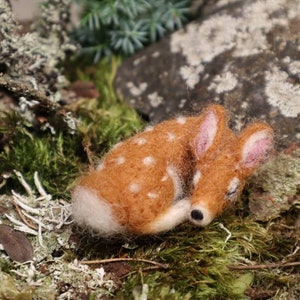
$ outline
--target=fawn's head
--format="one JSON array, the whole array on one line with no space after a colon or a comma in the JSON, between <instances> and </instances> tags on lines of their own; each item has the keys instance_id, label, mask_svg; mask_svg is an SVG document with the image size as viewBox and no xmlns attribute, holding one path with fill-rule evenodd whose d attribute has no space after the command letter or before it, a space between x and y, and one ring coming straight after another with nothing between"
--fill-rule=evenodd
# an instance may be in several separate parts
<instances>
[{"instance_id":1,"label":"fawn's head","mask_svg":"<svg viewBox=\"0 0 300 300\"><path fill-rule=\"evenodd\" d=\"M189 218L192 223L199 226L206 226L227 206L236 200L241 193L247 179L267 157L269 152L273 147L273 130L267 124L260 122L253 123L247 127L237 136L228 128L225 113L219 106L210 106L204 114L204 119L200 125L198 132L191 144L192 150L196 158L196 165L192 184L193 186L191 197L191 209Z\"/></svg>"}]
</instances>

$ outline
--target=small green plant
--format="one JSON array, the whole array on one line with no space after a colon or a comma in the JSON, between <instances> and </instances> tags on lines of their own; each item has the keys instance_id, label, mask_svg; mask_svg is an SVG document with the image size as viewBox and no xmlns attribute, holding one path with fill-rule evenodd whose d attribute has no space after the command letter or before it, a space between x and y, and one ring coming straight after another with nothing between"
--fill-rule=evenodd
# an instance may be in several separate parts
<instances>
[{"instance_id":1,"label":"small green plant","mask_svg":"<svg viewBox=\"0 0 300 300\"><path fill-rule=\"evenodd\" d=\"M75 0L84 7L80 27L75 31L75 36L82 46L82 50L83 54L88 54L93 57L95 63L102 57L111 55L112 53L125 55L132 54L146 45L155 42L166 33L182 27L183 23L187 21L189 16L191 0L183 0L179 1L173 0L152 1L140 0Z\"/></svg>"}]
</instances>

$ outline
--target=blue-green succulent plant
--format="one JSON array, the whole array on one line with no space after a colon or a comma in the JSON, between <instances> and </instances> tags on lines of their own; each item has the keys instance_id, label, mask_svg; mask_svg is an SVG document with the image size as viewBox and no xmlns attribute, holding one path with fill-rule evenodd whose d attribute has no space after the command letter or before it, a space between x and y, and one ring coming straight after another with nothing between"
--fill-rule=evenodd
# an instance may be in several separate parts
<instances>
[{"instance_id":1,"label":"blue-green succulent plant","mask_svg":"<svg viewBox=\"0 0 300 300\"><path fill-rule=\"evenodd\" d=\"M81 45L83 54L87 54L93 58L95 62L104 56L108 56L112 54L130 55L147 45L156 41L165 34L181 27L189 19L191 0L163 0L159 1L133 0L76 0L83 8L80 25L75 32L75 36Z\"/></svg>"}]
</instances>

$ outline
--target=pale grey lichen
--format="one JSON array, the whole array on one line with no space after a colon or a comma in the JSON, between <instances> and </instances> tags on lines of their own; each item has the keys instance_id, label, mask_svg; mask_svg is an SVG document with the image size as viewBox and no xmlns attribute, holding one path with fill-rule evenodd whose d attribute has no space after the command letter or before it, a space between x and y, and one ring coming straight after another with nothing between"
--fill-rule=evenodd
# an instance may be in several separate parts
<instances>
[{"instance_id":1,"label":"pale grey lichen","mask_svg":"<svg viewBox=\"0 0 300 300\"><path fill-rule=\"evenodd\" d=\"M163 97L159 96L157 92L155 92L153 93L148 95L149 102L152 107L158 107L163 101Z\"/></svg>"},{"instance_id":2,"label":"pale grey lichen","mask_svg":"<svg viewBox=\"0 0 300 300\"><path fill-rule=\"evenodd\" d=\"M187 101L188 100L184 98L182 99L181 99L178 106L179 108L183 108L185 105Z\"/></svg>"},{"instance_id":3,"label":"pale grey lichen","mask_svg":"<svg viewBox=\"0 0 300 300\"><path fill-rule=\"evenodd\" d=\"M296 60L294 61L290 61L288 65L288 69L291 74L297 76L300 81L300 60Z\"/></svg>"},{"instance_id":4,"label":"pale grey lichen","mask_svg":"<svg viewBox=\"0 0 300 300\"><path fill-rule=\"evenodd\" d=\"M186 58L186 65L180 68L180 75L191 89L204 77L205 64L212 62L217 56L228 51L232 51L232 56L236 58L257 55L270 48L267 38L267 34L278 25L286 29L289 24L289 21L295 18L300 18L300 6L299 1L277 0L266 0L262 1L256 1L246 5L234 16L222 13L217 13L201 23L191 23L185 29L171 35L170 48L172 53L180 53ZM289 95L293 98L298 97L298 91L289 87ZM220 1L218 5L230 4L237 1ZM212 90L214 85L209 86ZM287 12L284 8L288 6ZM216 93L221 93L219 89Z\"/></svg>"},{"instance_id":5,"label":"pale grey lichen","mask_svg":"<svg viewBox=\"0 0 300 300\"><path fill-rule=\"evenodd\" d=\"M53 104L53 108L50 104L46 106L53 109L56 102L61 99L60 90L68 84L66 77L62 74L62 68L58 65L66 59L66 53L74 52L77 49L70 39L67 30L69 24L69 20L71 0L50 0L45 4L41 6L41 16L32 32L21 34L20 27L15 21L8 0L2 0L0 3L0 58L2 73L0 74L9 84L4 88L13 93L13 81L15 81L26 90L27 96L23 93L21 102L18 109L22 111L21 104L27 102L32 102L32 106L28 105L23 107L23 116L33 125L35 125L35 117L33 112L41 100L37 98L33 95L29 98L30 90L39 92L48 101ZM19 91L13 95L19 100L22 91ZM69 131L75 131L71 127ZM42 106L45 107L45 101Z\"/></svg>"},{"instance_id":6,"label":"pale grey lichen","mask_svg":"<svg viewBox=\"0 0 300 300\"><path fill-rule=\"evenodd\" d=\"M160 52L158 51L157 51L153 53L152 56L152 57L156 58L160 56Z\"/></svg>"},{"instance_id":7,"label":"pale grey lichen","mask_svg":"<svg viewBox=\"0 0 300 300\"><path fill-rule=\"evenodd\" d=\"M281 212L289 209L294 204L300 200L299 190L298 189L300 182L300 150L298 149L292 155L282 154L273 158L261 167L251 179L249 184L254 187L249 189L250 194L249 195L250 202L249 203L250 209L252 213L257 220L267 221L274 218L278 217ZM295 203L291 200L294 199Z\"/></svg>"},{"instance_id":8,"label":"pale grey lichen","mask_svg":"<svg viewBox=\"0 0 300 300\"><path fill-rule=\"evenodd\" d=\"M138 96L140 95L147 89L148 85L146 82L140 83L137 87L133 82L129 82L128 81L127 86L130 92L133 96Z\"/></svg>"},{"instance_id":9,"label":"pale grey lichen","mask_svg":"<svg viewBox=\"0 0 300 300\"><path fill-rule=\"evenodd\" d=\"M192 89L198 83L200 79L200 75L199 74L203 72L204 68L204 67L201 63L200 65L196 67L192 66L184 66L180 68L180 74L185 81L188 87Z\"/></svg>"},{"instance_id":10,"label":"pale grey lichen","mask_svg":"<svg viewBox=\"0 0 300 300\"><path fill-rule=\"evenodd\" d=\"M136 66L140 64L142 62L146 60L146 56L141 56L143 57L140 57L134 60L133 64Z\"/></svg>"},{"instance_id":11,"label":"pale grey lichen","mask_svg":"<svg viewBox=\"0 0 300 300\"><path fill-rule=\"evenodd\" d=\"M68 0L61 1L53 0L42 6L42 13L41 17L43 21L40 21L37 27L39 30L21 35L17 32L20 28L15 21L9 5L7 1L0 1L0 20L1 24L0 35L0 61L6 65L8 69L7 74L11 75L15 78L19 78L21 81L29 83L32 87L50 93L49 98L54 101L57 97L56 94L59 89L67 83L66 79L62 74L58 66L60 62L64 61L67 51L74 51L76 48L70 41L65 28L67 20L67 16L63 19L64 14L67 14L72 1ZM32 78L35 78L35 84L32 83Z\"/></svg>"},{"instance_id":12,"label":"pale grey lichen","mask_svg":"<svg viewBox=\"0 0 300 300\"><path fill-rule=\"evenodd\" d=\"M188 66L198 67L200 65L211 61L219 54L234 47L234 38L236 34L238 20L228 15L224 15L222 16L216 15L200 24L192 23L186 27L186 33L182 31L175 33L171 36L171 42L170 46L173 53L180 52L185 56Z\"/></svg>"},{"instance_id":13,"label":"pale grey lichen","mask_svg":"<svg viewBox=\"0 0 300 300\"><path fill-rule=\"evenodd\" d=\"M297 150L293 156L285 154L282 154L272 159L260 168L256 176L261 180L258 184L265 191L269 191L272 195L274 200L278 202L283 201L283 197L291 195L295 195L297 192L297 188L300 183L300 150Z\"/></svg>"},{"instance_id":14,"label":"pale grey lichen","mask_svg":"<svg viewBox=\"0 0 300 300\"><path fill-rule=\"evenodd\" d=\"M275 66L271 66L270 71L267 71L265 75L266 81L266 86L265 90L267 97L267 101L273 106L278 108L283 115L287 117L296 117L300 112L300 86L296 86L289 82L289 77L287 73L278 69L279 68Z\"/></svg>"},{"instance_id":15,"label":"pale grey lichen","mask_svg":"<svg viewBox=\"0 0 300 300\"><path fill-rule=\"evenodd\" d=\"M233 90L236 86L238 82L237 78L236 77L232 72L228 71L226 72L225 72L215 76L208 88L208 90L215 90L217 94L223 93L226 92Z\"/></svg>"},{"instance_id":16,"label":"pale grey lichen","mask_svg":"<svg viewBox=\"0 0 300 300\"><path fill-rule=\"evenodd\" d=\"M222 7L226 5L233 4L239 1L242 1L240 0L220 0L216 2L216 7Z\"/></svg>"},{"instance_id":17,"label":"pale grey lichen","mask_svg":"<svg viewBox=\"0 0 300 300\"><path fill-rule=\"evenodd\" d=\"M0 269L0 278L1 282L6 282L8 287L7 293L14 293L14 297L25 298L24 286L30 291L30 289L34 290L34 299L75 299L81 294L89 294L94 296L94 299L99 299L105 295L110 295L116 286L115 282L108 276L103 268L99 268L93 269L75 260L69 261L62 255L58 257L54 255L63 249L65 251L74 249L75 245L70 240L72 232L70 214L70 204L62 199L53 199L44 189L36 172L34 176L35 188L31 188L25 180L20 172L15 172L21 184L27 192L24 196L12 191L12 196L4 195L0 197L0 203L2 207L7 207L9 212L0 216L0 223L4 223L14 227L17 230L24 232L29 236L34 249L34 260L21 264L13 261L10 273L16 276L10 276ZM22 213L30 222L36 226L36 229L32 229L21 219L19 215L12 205L12 200L18 206ZM0 254L4 260L11 261L1 248ZM3 292L2 286L0 289L0 299ZM65 286L64 291L60 291L63 284Z\"/></svg>"}]
</instances>

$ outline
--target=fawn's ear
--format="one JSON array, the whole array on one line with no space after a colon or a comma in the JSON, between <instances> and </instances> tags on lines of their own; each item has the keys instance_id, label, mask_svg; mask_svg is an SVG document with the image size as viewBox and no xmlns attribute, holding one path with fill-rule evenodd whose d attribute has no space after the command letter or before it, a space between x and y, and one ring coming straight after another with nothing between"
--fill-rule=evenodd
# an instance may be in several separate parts
<instances>
[{"instance_id":1,"label":"fawn's ear","mask_svg":"<svg viewBox=\"0 0 300 300\"><path fill-rule=\"evenodd\" d=\"M206 108L201 117L200 126L198 127L196 135L192 143L192 147L196 157L199 159L215 144L219 143L224 131L227 126L227 118L225 108L219 105L211 105Z\"/></svg>"},{"instance_id":2,"label":"fawn's ear","mask_svg":"<svg viewBox=\"0 0 300 300\"><path fill-rule=\"evenodd\" d=\"M254 123L248 126L242 133L240 137L239 141L241 152L241 168L247 170L251 171L258 167L259 165L267 159L269 153L273 148L273 131L271 127L266 124L258 122L259 123Z\"/></svg>"}]
</instances>

